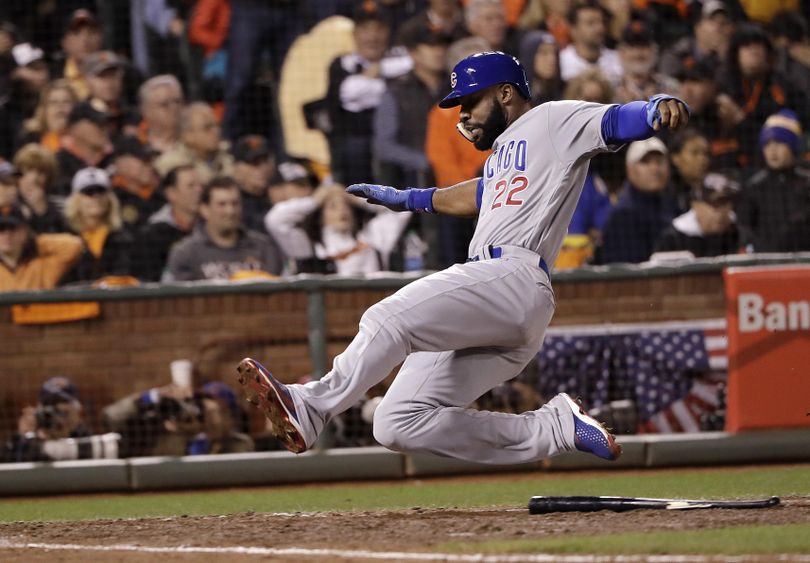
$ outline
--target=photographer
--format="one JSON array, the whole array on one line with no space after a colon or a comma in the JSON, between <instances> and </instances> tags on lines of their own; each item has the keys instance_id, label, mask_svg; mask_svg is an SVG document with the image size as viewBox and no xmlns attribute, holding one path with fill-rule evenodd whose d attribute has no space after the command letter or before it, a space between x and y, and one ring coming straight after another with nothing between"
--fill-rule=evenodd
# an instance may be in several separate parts
<instances>
[{"instance_id":1,"label":"photographer","mask_svg":"<svg viewBox=\"0 0 810 563\"><path fill-rule=\"evenodd\" d=\"M83 419L83 408L76 388L71 381L61 375L48 379L40 389L38 405L25 407L18 421L17 431L7 443L2 453L2 462L58 461L62 460L118 457L118 435L112 434L97 436L90 436Z\"/></svg>"},{"instance_id":2,"label":"photographer","mask_svg":"<svg viewBox=\"0 0 810 563\"><path fill-rule=\"evenodd\" d=\"M102 419L106 429L122 434L121 457L152 456L181 456L189 453L195 437L202 432L204 419L203 410L200 397L194 395L190 388L171 384L166 386L132 394L104 408L102 412Z\"/></svg>"}]
</instances>

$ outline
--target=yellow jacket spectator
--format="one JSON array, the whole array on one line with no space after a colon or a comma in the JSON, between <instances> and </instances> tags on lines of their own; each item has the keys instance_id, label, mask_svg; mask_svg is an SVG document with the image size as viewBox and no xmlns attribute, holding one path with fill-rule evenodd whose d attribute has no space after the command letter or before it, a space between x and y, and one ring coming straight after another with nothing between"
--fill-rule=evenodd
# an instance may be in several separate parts
<instances>
[{"instance_id":1,"label":"yellow jacket spectator","mask_svg":"<svg viewBox=\"0 0 810 563\"><path fill-rule=\"evenodd\" d=\"M45 234L36 236L28 224L28 219L22 207L17 205L0 208L0 291L12 291L50 289L56 287L63 276L81 256L84 247L81 238L68 234Z\"/></svg>"}]
</instances>

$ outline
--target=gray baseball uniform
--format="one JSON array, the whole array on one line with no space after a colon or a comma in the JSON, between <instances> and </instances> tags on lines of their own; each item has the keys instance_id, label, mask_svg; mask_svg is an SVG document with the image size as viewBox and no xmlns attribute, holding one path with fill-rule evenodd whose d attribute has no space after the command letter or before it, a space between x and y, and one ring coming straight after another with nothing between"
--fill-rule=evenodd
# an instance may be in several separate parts
<instances>
[{"instance_id":1,"label":"gray baseball uniform","mask_svg":"<svg viewBox=\"0 0 810 563\"><path fill-rule=\"evenodd\" d=\"M415 281L372 307L362 316L358 335L334 361L333 370L319 381L289 387L309 447L331 417L349 408L404 360L404 365L374 415L374 437L384 446L401 451L426 451L467 460L491 463L518 463L538 460L574 448L572 412L555 399L537 410L521 414L494 413L464 408L486 391L518 374L539 350L556 305L547 273L539 265L542 259L552 265L564 237L582 187L591 155L608 149L601 135L601 118L609 106L565 100L542 105L522 115L495 141L493 153L485 163L478 225L470 247L471 260Z\"/></svg>"}]
</instances>

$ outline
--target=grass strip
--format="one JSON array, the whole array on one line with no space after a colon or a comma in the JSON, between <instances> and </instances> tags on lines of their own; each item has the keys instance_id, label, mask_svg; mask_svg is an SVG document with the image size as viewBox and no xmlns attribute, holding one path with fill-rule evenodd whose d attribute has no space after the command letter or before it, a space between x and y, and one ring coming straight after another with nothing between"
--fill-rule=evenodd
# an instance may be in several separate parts
<instances>
[{"instance_id":1,"label":"grass strip","mask_svg":"<svg viewBox=\"0 0 810 563\"><path fill-rule=\"evenodd\" d=\"M247 512L350 511L431 507L461 508L480 507L524 507L532 495L607 495L692 498L745 498L775 495L810 495L810 465L804 466L776 466L635 472L506 474L496 477L415 480L378 483L340 483L325 485L290 485L263 488L154 493L136 493L30 498L12 498L0 500L0 521L40 521L212 515Z\"/></svg>"},{"instance_id":2,"label":"grass strip","mask_svg":"<svg viewBox=\"0 0 810 563\"><path fill-rule=\"evenodd\" d=\"M720 555L792 554L810 554L810 524L787 524L737 527L686 531L670 531L584 536L530 540L520 540L490 541L478 543L449 543L435 548L441 552L458 553L469 552L490 554L519 553L584 554L597 553L601 555L636 554L658 555L691 554Z\"/></svg>"}]
</instances>

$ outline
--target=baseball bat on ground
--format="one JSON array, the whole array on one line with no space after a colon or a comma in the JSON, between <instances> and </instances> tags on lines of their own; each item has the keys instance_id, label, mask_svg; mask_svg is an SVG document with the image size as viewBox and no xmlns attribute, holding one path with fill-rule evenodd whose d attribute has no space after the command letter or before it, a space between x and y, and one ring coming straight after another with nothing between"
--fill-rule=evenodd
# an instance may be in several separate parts
<instances>
[{"instance_id":1,"label":"baseball bat on ground","mask_svg":"<svg viewBox=\"0 0 810 563\"><path fill-rule=\"evenodd\" d=\"M529 502L529 513L534 514L544 514L558 512L589 512L605 510L620 512L641 509L652 509L683 510L713 508L736 509L746 509L765 508L775 506L780 503L779 497L774 496L767 499L751 500L700 500L678 499L665 499L630 497L598 496L533 496Z\"/></svg>"}]
</instances>

